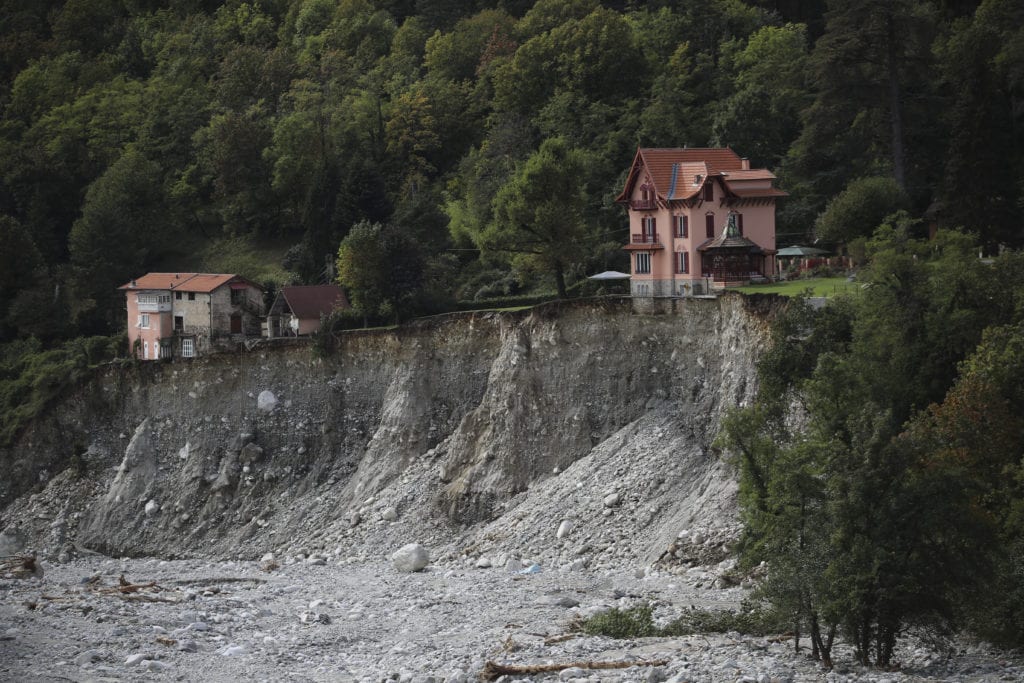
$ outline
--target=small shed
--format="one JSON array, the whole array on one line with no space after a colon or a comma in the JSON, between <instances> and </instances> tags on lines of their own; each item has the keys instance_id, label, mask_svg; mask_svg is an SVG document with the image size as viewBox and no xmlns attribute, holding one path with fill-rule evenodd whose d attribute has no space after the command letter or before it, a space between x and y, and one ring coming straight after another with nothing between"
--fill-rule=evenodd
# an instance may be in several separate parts
<instances>
[{"instance_id":1,"label":"small shed","mask_svg":"<svg viewBox=\"0 0 1024 683\"><path fill-rule=\"evenodd\" d=\"M342 289L337 285L312 285L310 286L285 286L281 288L268 314L264 332L267 337L298 336L310 335L318 331L324 317L336 310L350 308L349 302Z\"/></svg>"}]
</instances>

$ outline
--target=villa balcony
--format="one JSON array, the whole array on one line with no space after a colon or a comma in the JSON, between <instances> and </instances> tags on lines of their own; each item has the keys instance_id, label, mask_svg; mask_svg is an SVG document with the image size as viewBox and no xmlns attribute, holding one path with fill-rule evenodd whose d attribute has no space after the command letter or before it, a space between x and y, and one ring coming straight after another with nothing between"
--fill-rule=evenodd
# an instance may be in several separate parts
<instances>
[{"instance_id":1,"label":"villa balcony","mask_svg":"<svg viewBox=\"0 0 1024 683\"><path fill-rule=\"evenodd\" d=\"M646 211L655 210L658 208L656 199L641 199L639 200L631 200L629 204L631 210L638 211Z\"/></svg>"},{"instance_id":2,"label":"villa balcony","mask_svg":"<svg viewBox=\"0 0 1024 683\"><path fill-rule=\"evenodd\" d=\"M631 241L632 244L661 244L657 233L633 233Z\"/></svg>"},{"instance_id":3,"label":"villa balcony","mask_svg":"<svg viewBox=\"0 0 1024 683\"><path fill-rule=\"evenodd\" d=\"M139 302L137 305L138 312L143 313L158 313L171 311L171 303L168 301L164 302Z\"/></svg>"}]
</instances>

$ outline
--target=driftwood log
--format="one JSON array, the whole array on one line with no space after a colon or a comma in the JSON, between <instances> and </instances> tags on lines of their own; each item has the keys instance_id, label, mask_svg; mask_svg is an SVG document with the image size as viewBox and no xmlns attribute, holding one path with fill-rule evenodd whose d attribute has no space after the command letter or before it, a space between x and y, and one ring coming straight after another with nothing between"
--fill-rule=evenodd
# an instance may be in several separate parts
<instances>
[{"instance_id":1,"label":"driftwood log","mask_svg":"<svg viewBox=\"0 0 1024 683\"><path fill-rule=\"evenodd\" d=\"M37 559L35 555L19 555L0 558L0 574L6 577L19 579L36 578L42 579L43 575L43 570L41 564Z\"/></svg>"},{"instance_id":2,"label":"driftwood log","mask_svg":"<svg viewBox=\"0 0 1024 683\"><path fill-rule=\"evenodd\" d=\"M669 660L636 660L638 661L618 662L584 661L559 664L531 665L506 665L491 661L486 662L480 676L482 680L493 681L503 675L528 674L544 673L560 671L570 668L591 669L622 669L637 666L659 666L667 664Z\"/></svg>"}]
</instances>

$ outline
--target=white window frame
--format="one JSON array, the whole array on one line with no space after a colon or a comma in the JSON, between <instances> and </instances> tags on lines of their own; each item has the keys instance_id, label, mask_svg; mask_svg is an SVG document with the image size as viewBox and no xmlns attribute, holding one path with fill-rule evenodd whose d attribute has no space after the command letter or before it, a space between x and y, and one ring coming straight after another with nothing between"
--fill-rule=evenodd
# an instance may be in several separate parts
<instances>
[{"instance_id":1,"label":"white window frame","mask_svg":"<svg viewBox=\"0 0 1024 683\"><path fill-rule=\"evenodd\" d=\"M635 253L634 272L636 274L651 274L651 257L650 253L642 252Z\"/></svg>"},{"instance_id":2,"label":"white window frame","mask_svg":"<svg viewBox=\"0 0 1024 683\"><path fill-rule=\"evenodd\" d=\"M149 329L151 324L150 314L146 313L140 313L139 316L138 327L144 329Z\"/></svg>"},{"instance_id":3,"label":"white window frame","mask_svg":"<svg viewBox=\"0 0 1024 683\"><path fill-rule=\"evenodd\" d=\"M188 338L183 338L181 341L181 355L185 358L190 358L195 357L195 343L194 339Z\"/></svg>"}]
</instances>

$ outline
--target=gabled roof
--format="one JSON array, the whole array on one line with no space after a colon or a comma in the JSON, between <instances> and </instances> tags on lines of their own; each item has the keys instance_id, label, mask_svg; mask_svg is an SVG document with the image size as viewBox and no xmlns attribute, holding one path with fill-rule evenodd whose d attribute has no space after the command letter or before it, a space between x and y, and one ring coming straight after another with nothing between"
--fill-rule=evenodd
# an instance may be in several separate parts
<instances>
[{"instance_id":1,"label":"gabled roof","mask_svg":"<svg viewBox=\"0 0 1024 683\"><path fill-rule=\"evenodd\" d=\"M209 293L228 283L243 283L262 290L260 286L239 275L233 274L180 273L148 273L117 288L123 290L170 290L203 293Z\"/></svg>"},{"instance_id":2,"label":"gabled roof","mask_svg":"<svg viewBox=\"0 0 1024 683\"><path fill-rule=\"evenodd\" d=\"M349 304L345 295L341 288L336 285L315 285L311 286L285 286L281 288L281 293L293 315L299 319L316 318L328 314L338 308L348 308Z\"/></svg>"},{"instance_id":3,"label":"gabled roof","mask_svg":"<svg viewBox=\"0 0 1024 683\"><path fill-rule=\"evenodd\" d=\"M632 194L635 184L649 178L657 197L664 201L688 199L696 195L709 178L720 177L727 192L742 196L786 196L785 192L776 188L749 189L745 188L739 190L729 185L729 181L772 180L776 176L766 169L744 169L742 160L731 148L638 148L623 190L615 201L627 202Z\"/></svg>"}]
</instances>

